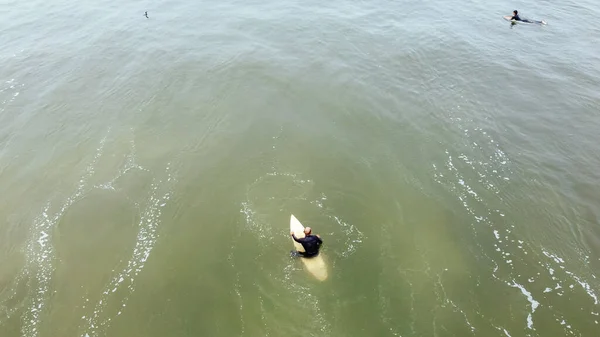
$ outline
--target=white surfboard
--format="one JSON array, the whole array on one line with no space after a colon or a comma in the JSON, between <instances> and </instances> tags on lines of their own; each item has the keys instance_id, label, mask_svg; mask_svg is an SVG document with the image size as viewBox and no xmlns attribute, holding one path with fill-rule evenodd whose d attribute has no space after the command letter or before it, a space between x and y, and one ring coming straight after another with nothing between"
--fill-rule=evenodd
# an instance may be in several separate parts
<instances>
[{"instance_id":1,"label":"white surfboard","mask_svg":"<svg viewBox=\"0 0 600 337\"><path fill-rule=\"evenodd\" d=\"M512 16L504 16L503 18L507 21L511 22L514 24L537 24L544 25L548 24L546 22L542 20L542 21L535 20L525 21L511 20Z\"/></svg>"},{"instance_id":2,"label":"white surfboard","mask_svg":"<svg viewBox=\"0 0 600 337\"><path fill-rule=\"evenodd\" d=\"M321 252L317 256L310 258L299 257L302 261L304 265L306 270L310 273L317 279L321 281L327 280L328 275L327 268ZM290 220L290 232L293 232L298 239L303 238L304 236L304 227L296 217L292 213ZM304 252L304 249L302 245L291 238L295 248L297 251Z\"/></svg>"}]
</instances>

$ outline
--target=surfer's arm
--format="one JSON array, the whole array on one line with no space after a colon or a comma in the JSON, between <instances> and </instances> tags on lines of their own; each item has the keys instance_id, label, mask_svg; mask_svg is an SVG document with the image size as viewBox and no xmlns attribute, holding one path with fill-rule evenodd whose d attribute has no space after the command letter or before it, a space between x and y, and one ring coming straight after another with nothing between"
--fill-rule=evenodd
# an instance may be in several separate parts
<instances>
[{"instance_id":1,"label":"surfer's arm","mask_svg":"<svg viewBox=\"0 0 600 337\"><path fill-rule=\"evenodd\" d=\"M298 239L296 237L293 232L292 234L291 232L291 235L294 240L295 241L300 243L302 242Z\"/></svg>"}]
</instances>

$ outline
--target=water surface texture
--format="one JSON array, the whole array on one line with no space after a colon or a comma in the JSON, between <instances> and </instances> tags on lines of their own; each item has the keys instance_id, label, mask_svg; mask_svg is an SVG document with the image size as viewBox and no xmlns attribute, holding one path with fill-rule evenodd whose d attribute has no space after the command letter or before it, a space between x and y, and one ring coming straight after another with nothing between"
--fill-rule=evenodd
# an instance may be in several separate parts
<instances>
[{"instance_id":1,"label":"water surface texture","mask_svg":"<svg viewBox=\"0 0 600 337\"><path fill-rule=\"evenodd\" d=\"M600 336L600 152L600 21L600 3L591 0L554 2L454 1L182 1L144 2L37 0L26 2L3 0L0 16L0 337L302 336ZM290 254L289 219L292 213L324 239L323 256L330 270L325 282L314 280ZM503 18L517 8L523 17L548 21L546 26L520 24L512 27Z\"/></svg>"}]
</instances>

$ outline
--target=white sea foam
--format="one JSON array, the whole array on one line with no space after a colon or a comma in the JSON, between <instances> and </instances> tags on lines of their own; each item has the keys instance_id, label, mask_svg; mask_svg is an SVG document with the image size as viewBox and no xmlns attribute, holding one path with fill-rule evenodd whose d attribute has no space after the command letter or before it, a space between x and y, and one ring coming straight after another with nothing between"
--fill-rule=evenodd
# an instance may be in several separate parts
<instances>
[{"instance_id":1,"label":"white sea foam","mask_svg":"<svg viewBox=\"0 0 600 337\"><path fill-rule=\"evenodd\" d=\"M103 312L106 306L116 298L112 294L122 289L125 293L120 300L120 308L126 308L129 297L135 290L135 280L142 271L159 237L159 231L162 221L162 208L167 204L171 197L171 193L169 187L164 187L164 182L161 180L152 182L150 194L138 223L138 232L132 256L124 267L112 277L102 294L101 298L94 307L93 312L84 319L85 325L85 332L81 335L92 337L99 335L102 331L108 327L113 317ZM168 165L166 171L169 182L173 179ZM115 315L117 316L121 315L122 309Z\"/></svg>"},{"instance_id":2,"label":"white sea foam","mask_svg":"<svg viewBox=\"0 0 600 337\"><path fill-rule=\"evenodd\" d=\"M93 158L86 168L84 173L80 179L77 189L61 206L58 212L51 216L49 215L51 204L49 201L35 221L30 232L32 237L29 241L26 252L26 262L24 274L33 278L30 284L31 299L29 305L29 310L26 311L23 318L23 324L21 330L22 335L28 337L34 337L38 335L39 331L39 326L47 301L50 296L49 292L53 277L54 269L54 248L52 242L52 235L54 227L60 220L68 208L82 196L83 196L87 183L94 173L98 161L102 155L106 140L105 136L99 143L99 145Z\"/></svg>"},{"instance_id":3,"label":"white sea foam","mask_svg":"<svg viewBox=\"0 0 600 337\"><path fill-rule=\"evenodd\" d=\"M512 284L509 283L510 286L515 287L520 289L523 295L525 295L531 306L531 312L528 314L527 319L527 327L530 329L534 329L533 326L533 320L532 316L535 312L539 305L539 301L538 303L533 297L529 291L527 291L525 287L517 283L513 280Z\"/></svg>"}]
</instances>

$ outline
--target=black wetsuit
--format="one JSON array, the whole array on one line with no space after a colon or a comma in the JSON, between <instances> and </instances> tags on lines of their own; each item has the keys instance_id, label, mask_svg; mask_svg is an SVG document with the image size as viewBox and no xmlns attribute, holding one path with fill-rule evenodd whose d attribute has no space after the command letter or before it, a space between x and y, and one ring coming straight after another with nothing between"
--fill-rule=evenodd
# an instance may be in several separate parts
<instances>
[{"instance_id":1,"label":"black wetsuit","mask_svg":"<svg viewBox=\"0 0 600 337\"><path fill-rule=\"evenodd\" d=\"M322 244L322 240L315 235L310 235L310 234L302 238L298 239L295 235L292 236L295 241L301 244L304 248L305 252L296 252L300 255L304 257L313 257L318 255L320 247Z\"/></svg>"},{"instance_id":2,"label":"black wetsuit","mask_svg":"<svg viewBox=\"0 0 600 337\"><path fill-rule=\"evenodd\" d=\"M526 19L521 19L518 14L517 15L513 15L511 18L511 20L519 21L529 23L537 23L541 24L543 22L541 21L532 20Z\"/></svg>"}]
</instances>

